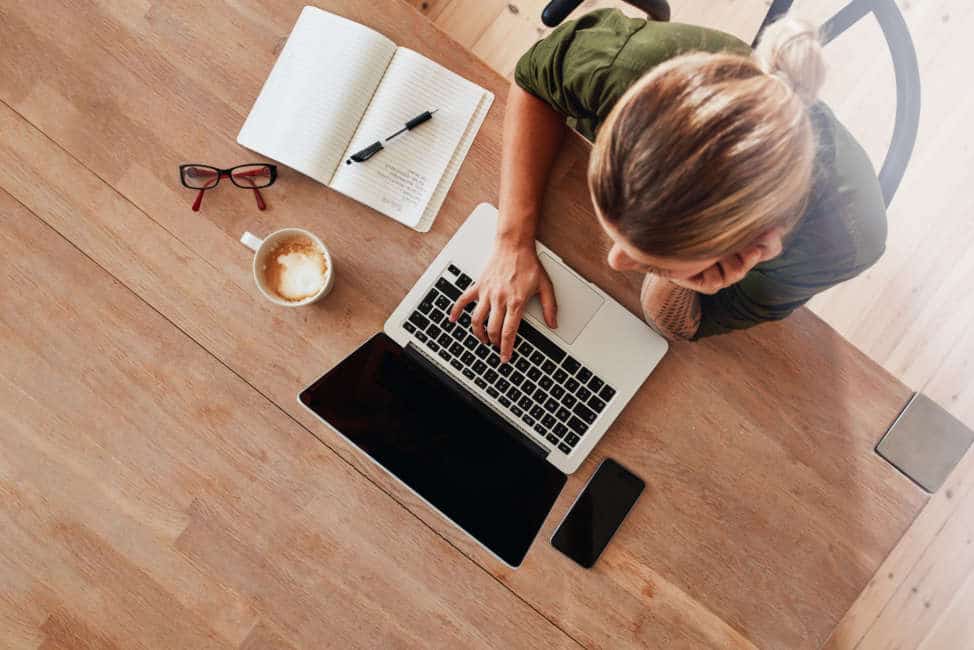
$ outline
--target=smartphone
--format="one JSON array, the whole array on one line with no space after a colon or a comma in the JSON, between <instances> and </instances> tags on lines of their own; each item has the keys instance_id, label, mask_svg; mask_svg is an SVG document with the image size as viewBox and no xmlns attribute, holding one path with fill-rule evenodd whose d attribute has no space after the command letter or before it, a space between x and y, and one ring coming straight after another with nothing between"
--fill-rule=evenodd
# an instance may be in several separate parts
<instances>
[{"instance_id":1,"label":"smartphone","mask_svg":"<svg viewBox=\"0 0 974 650\"><path fill-rule=\"evenodd\" d=\"M597 469L550 540L554 547L585 568L592 568L604 549L627 515L645 487L643 480L612 459L605 459Z\"/></svg>"}]
</instances>

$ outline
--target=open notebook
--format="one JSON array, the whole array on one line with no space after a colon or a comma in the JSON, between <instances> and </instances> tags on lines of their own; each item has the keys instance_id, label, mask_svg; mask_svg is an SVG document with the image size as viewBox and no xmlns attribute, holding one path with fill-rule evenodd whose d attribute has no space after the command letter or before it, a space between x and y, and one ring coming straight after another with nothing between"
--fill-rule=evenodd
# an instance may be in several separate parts
<instances>
[{"instance_id":1,"label":"open notebook","mask_svg":"<svg viewBox=\"0 0 974 650\"><path fill-rule=\"evenodd\" d=\"M493 94L414 51L399 47L381 34L362 25L314 7L305 6L237 138L237 143L297 170L417 230L428 231L493 100ZM364 163L345 164L349 155L399 130L408 120L428 110L438 110L431 120L391 141L383 151Z\"/></svg>"}]
</instances>

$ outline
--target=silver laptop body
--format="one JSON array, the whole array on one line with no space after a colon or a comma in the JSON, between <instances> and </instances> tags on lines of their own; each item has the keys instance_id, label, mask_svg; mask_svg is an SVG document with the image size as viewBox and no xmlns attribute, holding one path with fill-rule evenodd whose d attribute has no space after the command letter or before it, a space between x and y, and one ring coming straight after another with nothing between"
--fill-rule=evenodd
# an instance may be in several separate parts
<instances>
[{"instance_id":1,"label":"silver laptop body","mask_svg":"<svg viewBox=\"0 0 974 650\"><path fill-rule=\"evenodd\" d=\"M558 329L552 330L545 325L537 296L527 306L511 363L499 364L498 350L475 341L469 330L469 310L460 322L451 325L447 318L455 298L481 274L491 253L496 226L497 209L486 203L477 207L385 322L384 333L404 347L411 343L441 372L446 373L496 414L514 426L526 438L547 451L547 461L566 474L574 473L668 350L667 341L596 286L584 279L541 243L537 244L539 257L553 283L558 307Z\"/></svg>"}]
</instances>

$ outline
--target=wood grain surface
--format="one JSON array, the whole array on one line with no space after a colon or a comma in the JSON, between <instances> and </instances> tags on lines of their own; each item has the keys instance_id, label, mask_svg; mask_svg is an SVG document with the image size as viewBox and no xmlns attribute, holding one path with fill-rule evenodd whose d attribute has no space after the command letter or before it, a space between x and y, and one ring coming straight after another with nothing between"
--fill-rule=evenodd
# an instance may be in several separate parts
<instances>
[{"instance_id":1,"label":"wood grain surface","mask_svg":"<svg viewBox=\"0 0 974 650\"><path fill-rule=\"evenodd\" d=\"M358 646L544 644L575 646L571 640L311 436L302 427L6 193L0 191L0 257L5 260L4 277L4 290L0 330L5 352L0 363L3 435L0 439L0 572L4 584L0 622L4 647L33 647L44 641L77 647L75 640L127 649L138 644L175 648L235 647L250 638L275 634L309 648L328 638Z\"/></svg>"},{"instance_id":2,"label":"wood grain surface","mask_svg":"<svg viewBox=\"0 0 974 650\"><path fill-rule=\"evenodd\" d=\"M910 392L805 310L783 323L698 344L677 344L588 461L573 475L521 570L509 571L296 405L295 393L373 334L470 210L481 201L495 202L505 82L404 3L387 2L380 13L366 3L335 0L320 5L365 23L494 91L498 97L431 233L421 236L287 169L265 194L270 210L258 214L248 194L221 187L209 195L201 213L190 212L191 193L179 187L175 165L188 161L227 166L256 158L233 141L302 3L0 3L0 156L8 229L6 258L20 241L37 259L6 265L4 285L21 306L2 321L16 355L2 367L3 444L21 455L0 465L1 515L15 523L18 552L3 551L0 577L20 585L24 598L0 601L0 627L17 631L26 647L46 638L68 646L72 637L163 647L172 639L245 646L340 644L536 646L577 642L587 646L819 647L913 519L926 497L871 450ZM614 456L648 480L648 490L594 571L581 570L544 542L599 460ZM251 282L249 252L236 242L243 229L262 234L283 226L307 227L327 241L334 258L338 282L327 300L311 309L281 310L263 300ZM559 159L549 190L541 238L570 264L634 310L639 277L614 274L602 263L607 246L592 216L584 183L586 144L571 138ZM40 265L37 299L16 282ZM66 486L37 478L46 472L68 476ZM170 603L141 611L129 601ZM97 609L100 602L119 603L120 613ZM98 589L79 601L83 585L94 581Z\"/></svg>"}]
</instances>

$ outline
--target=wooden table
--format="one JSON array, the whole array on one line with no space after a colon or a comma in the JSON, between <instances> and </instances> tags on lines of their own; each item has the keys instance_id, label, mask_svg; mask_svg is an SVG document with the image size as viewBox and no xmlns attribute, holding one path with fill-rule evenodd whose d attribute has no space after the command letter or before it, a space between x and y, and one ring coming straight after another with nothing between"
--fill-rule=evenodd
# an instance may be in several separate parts
<instances>
[{"instance_id":1,"label":"wooden table","mask_svg":"<svg viewBox=\"0 0 974 650\"><path fill-rule=\"evenodd\" d=\"M0 637L11 647L411 647L683 646L804 648L820 647L925 501L923 494L871 450L911 393L804 309L783 323L696 344L676 345L583 467L573 475L521 570L509 571L297 406L296 392L372 334L477 202L496 200L505 83L405 4L331 0L321 6L369 25L493 91L498 96L431 233L419 235L287 169L265 196L271 209L258 213L249 194L223 187L209 195L200 213L190 212L191 193L178 185L176 165L187 160L226 166L255 159L234 138L300 9L301 2L165 3L134 0L2 2L0 6L0 257L0 345ZM333 250L339 280L329 299L312 309L282 310L261 299L252 283L249 252L236 242L243 230L265 233L282 226L304 226L319 234ZM615 456L647 479L648 489L594 571L580 570L545 541L600 459ZM635 311L639 277L614 274L602 263L607 245L592 216L583 177L588 147L575 138L565 145L551 185L541 239L572 265Z\"/></svg>"}]
</instances>

